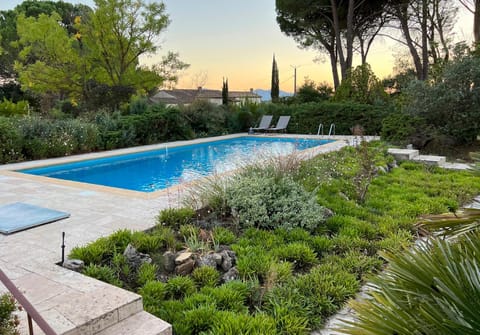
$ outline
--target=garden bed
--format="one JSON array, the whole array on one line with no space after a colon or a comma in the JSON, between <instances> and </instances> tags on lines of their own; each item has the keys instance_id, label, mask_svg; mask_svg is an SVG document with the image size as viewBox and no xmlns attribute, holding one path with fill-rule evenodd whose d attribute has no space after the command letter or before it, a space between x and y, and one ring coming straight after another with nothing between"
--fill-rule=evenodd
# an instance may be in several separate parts
<instances>
[{"instance_id":1,"label":"garden bed","mask_svg":"<svg viewBox=\"0 0 480 335\"><path fill-rule=\"evenodd\" d=\"M321 156L305 162L300 162L291 157L276 161L267 166L253 166L227 180L212 179L189 196L189 208L163 210L158 217L158 225L148 232L120 231L82 247L73 248L70 257L85 261L83 273L141 294L147 311L171 323L176 334L306 334L321 327L327 318L339 310L350 297L354 296L364 282L366 276L381 270L385 261L378 255L379 251L399 252L415 241L415 219L422 214L436 214L454 210L480 192L480 181L468 172L454 172L407 162L392 170L394 163L380 142ZM203 208L194 212L193 207Z\"/></svg>"}]
</instances>

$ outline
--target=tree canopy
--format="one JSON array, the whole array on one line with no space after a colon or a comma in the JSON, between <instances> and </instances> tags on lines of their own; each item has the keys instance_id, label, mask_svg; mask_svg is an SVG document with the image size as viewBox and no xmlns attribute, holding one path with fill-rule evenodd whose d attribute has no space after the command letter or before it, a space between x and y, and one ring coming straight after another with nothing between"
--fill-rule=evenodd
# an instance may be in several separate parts
<instances>
[{"instance_id":1,"label":"tree canopy","mask_svg":"<svg viewBox=\"0 0 480 335\"><path fill-rule=\"evenodd\" d=\"M159 63L149 67L140 65L140 56L157 52L159 48L159 37L169 23L164 4L160 2L147 3L143 0L95 0L95 10L83 5L74 5L62 2L26 0L12 11L0 11L0 47L5 51L0 56L2 65L0 75L7 77L17 77L23 89L59 99L71 99L72 103L94 101L99 88L114 101L116 97L121 101L136 92L147 93L165 82L171 84L177 80L177 71L185 68L189 65L180 61L177 53L170 52Z\"/></svg>"},{"instance_id":2,"label":"tree canopy","mask_svg":"<svg viewBox=\"0 0 480 335\"><path fill-rule=\"evenodd\" d=\"M366 62L368 52L373 40L388 19L386 9L389 1L381 0L368 1L364 0L351 0L347 1L335 0L276 0L277 21L281 29L285 34L294 38L301 47L312 47L328 54L332 70L334 86L338 88L340 81L346 78L352 66L353 56L356 41L359 45L359 49L362 57L362 63ZM337 69L340 64L340 77Z\"/></svg>"}]
</instances>

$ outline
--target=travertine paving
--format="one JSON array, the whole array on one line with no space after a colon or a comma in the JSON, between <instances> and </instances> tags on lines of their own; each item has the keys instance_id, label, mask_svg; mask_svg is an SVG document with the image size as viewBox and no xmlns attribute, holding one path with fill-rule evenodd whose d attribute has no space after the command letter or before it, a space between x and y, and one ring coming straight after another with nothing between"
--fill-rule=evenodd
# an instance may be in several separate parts
<instances>
[{"instance_id":1,"label":"travertine paving","mask_svg":"<svg viewBox=\"0 0 480 335\"><path fill-rule=\"evenodd\" d=\"M72 335L83 334L87 335L111 332L118 328L129 329L126 320L132 317L132 325L141 320L148 320L150 334L172 334L169 325L158 319L145 315L140 296L57 266L55 263L61 261L61 241L62 231L66 234L66 256L74 246L83 245L120 229L144 230L155 225L155 218L161 209L178 206L185 188L181 186L171 190L156 192L154 196L145 196L134 192L57 180L11 172L18 169L55 163L60 163L95 157L99 157L164 147L165 143L154 146L149 146L47 160L8 165L0 165L0 205L16 202L23 202L71 213L70 218L6 236L0 234L0 267L21 290L40 313L58 333ZM354 144L359 140L348 137L333 137L322 136L324 138L340 140L305 153L309 155L336 150L346 145ZM206 141L202 140L180 142L187 144ZM221 138L229 138L243 135L227 135ZM308 136L312 138L323 138L319 136ZM0 291L6 289L0 285Z\"/></svg>"}]
</instances>

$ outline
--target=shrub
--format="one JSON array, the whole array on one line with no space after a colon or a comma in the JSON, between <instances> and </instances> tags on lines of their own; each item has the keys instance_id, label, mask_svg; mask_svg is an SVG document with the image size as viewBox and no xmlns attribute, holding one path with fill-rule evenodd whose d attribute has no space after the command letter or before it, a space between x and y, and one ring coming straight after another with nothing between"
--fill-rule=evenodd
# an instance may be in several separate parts
<instances>
[{"instance_id":1,"label":"shrub","mask_svg":"<svg viewBox=\"0 0 480 335\"><path fill-rule=\"evenodd\" d=\"M17 120L17 126L23 139L23 153L26 159L39 159L69 155L76 153L94 151L98 145L98 128L94 125L77 119L61 120L51 120L34 117L27 117Z\"/></svg>"},{"instance_id":2,"label":"shrub","mask_svg":"<svg viewBox=\"0 0 480 335\"><path fill-rule=\"evenodd\" d=\"M147 311L149 311L156 307L160 306L161 302L165 299L166 295L166 284L158 281L147 281L139 290L139 294L142 296L144 305Z\"/></svg>"},{"instance_id":3,"label":"shrub","mask_svg":"<svg viewBox=\"0 0 480 335\"><path fill-rule=\"evenodd\" d=\"M119 230L115 232L107 237L107 242L111 248L111 252L114 253L123 253L130 242L131 244L132 238L132 233L130 230L124 229L123 230Z\"/></svg>"},{"instance_id":4,"label":"shrub","mask_svg":"<svg viewBox=\"0 0 480 335\"><path fill-rule=\"evenodd\" d=\"M134 232L131 237L131 242L134 247L140 252L145 253L152 253L161 249L164 245L165 240L163 236L157 233L152 234L148 234L143 232Z\"/></svg>"},{"instance_id":5,"label":"shrub","mask_svg":"<svg viewBox=\"0 0 480 335\"><path fill-rule=\"evenodd\" d=\"M237 268L241 277L245 279L258 278L261 282L265 279L268 272L270 268L270 264L274 261L273 257L269 254L261 247L256 246L240 247L235 247L233 248L237 255Z\"/></svg>"},{"instance_id":6,"label":"shrub","mask_svg":"<svg viewBox=\"0 0 480 335\"><path fill-rule=\"evenodd\" d=\"M150 144L165 141L183 140L192 138L192 131L186 120L177 108L169 108L159 105L152 105L148 111L141 114L124 115L119 117L117 121L118 127L116 130L121 133L131 133L128 138L129 142L122 143L123 146L129 146Z\"/></svg>"},{"instance_id":7,"label":"shrub","mask_svg":"<svg viewBox=\"0 0 480 335\"><path fill-rule=\"evenodd\" d=\"M294 264L289 262L272 262L265 278L266 286L267 288L271 288L275 285L284 283L288 281L292 278L293 274L293 270Z\"/></svg>"},{"instance_id":8,"label":"shrub","mask_svg":"<svg viewBox=\"0 0 480 335\"><path fill-rule=\"evenodd\" d=\"M232 244L236 241L236 237L234 233L230 230L226 228L222 227L214 227L213 232L213 238L215 242L216 243L220 245L228 245Z\"/></svg>"},{"instance_id":9,"label":"shrub","mask_svg":"<svg viewBox=\"0 0 480 335\"><path fill-rule=\"evenodd\" d=\"M311 240L312 236L309 232L301 228L294 228L290 230L282 229L284 228L279 228L274 231L275 235L282 237L282 239L286 242L304 242L308 243Z\"/></svg>"},{"instance_id":10,"label":"shrub","mask_svg":"<svg viewBox=\"0 0 480 335\"><path fill-rule=\"evenodd\" d=\"M304 242L294 242L278 247L271 252L279 258L284 261L292 262L297 270L303 269L303 270L307 269L311 267L318 262L315 252Z\"/></svg>"},{"instance_id":11,"label":"shrub","mask_svg":"<svg viewBox=\"0 0 480 335\"><path fill-rule=\"evenodd\" d=\"M19 333L17 329L19 323L18 316L12 313L18 310L17 305L13 297L9 294L2 294L0 297L0 334L11 335L18 335Z\"/></svg>"},{"instance_id":12,"label":"shrub","mask_svg":"<svg viewBox=\"0 0 480 335\"><path fill-rule=\"evenodd\" d=\"M246 172L234 177L231 183L227 189L227 202L239 220L240 224L245 227L255 227L267 229L283 228L289 230L293 228L298 227L311 231L315 230L324 220L323 216L324 210L317 202L314 196L306 191L292 179L288 177L277 178L274 176L266 176L260 172L255 170L247 170Z\"/></svg>"},{"instance_id":13,"label":"shrub","mask_svg":"<svg viewBox=\"0 0 480 335\"><path fill-rule=\"evenodd\" d=\"M155 264L144 263L139 267L138 271L137 280L138 285L142 286L146 284L147 282L156 280L156 275L158 270L158 266Z\"/></svg>"},{"instance_id":14,"label":"shrub","mask_svg":"<svg viewBox=\"0 0 480 335\"><path fill-rule=\"evenodd\" d=\"M184 323L186 329L181 331L177 328L175 332L177 334L183 334L187 335L192 334L200 334L208 331L212 328L213 321L217 313L217 311L213 305L203 305L198 307L184 312L183 318L182 322ZM187 330L187 332L184 331Z\"/></svg>"},{"instance_id":15,"label":"shrub","mask_svg":"<svg viewBox=\"0 0 480 335\"><path fill-rule=\"evenodd\" d=\"M263 313L258 313L253 316L246 314L241 314L224 311L216 313L216 317L210 331L204 333L207 335L215 335L219 334L226 335L245 335L249 334L254 335L254 334L263 335L273 335L277 334L275 327L275 320L271 317Z\"/></svg>"},{"instance_id":16,"label":"shrub","mask_svg":"<svg viewBox=\"0 0 480 335\"><path fill-rule=\"evenodd\" d=\"M313 103L296 104L292 105L274 104L263 104L259 106L259 112L263 114L270 114L276 117L283 115L292 115L287 129L289 133L306 134L316 134L320 123L326 127L335 122L336 134L350 134L351 127L358 124L363 127L366 135L374 135L380 133L383 119L389 112L385 106L377 105L362 104L353 102L311 102Z\"/></svg>"},{"instance_id":17,"label":"shrub","mask_svg":"<svg viewBox=\"0 0 480 335\"><path fill-rule=\"evenodd\" d=\"M158 307L151 308L149 312L150 312L161 319L166 321L172 324L175 334L181 334L190 335L189 330L187 326L184 321L184 315L185 307L184 303L178 300L167 300L162 302Z\"/></svg>"},{"instance_id":18,"label":"shrub","mask_svg":"<svg viewBox=\"0 0 480 335\"><path fill-rule=\"evenodd\" d=\"M177 241L175 233L173 229L169 227L158 226L157 224L151 232L151 235L159 238L163 246L171 250L175 250L182 247L182 245ZM154 239L151 239L147 238L144 242L154 243L158 242Z\"/></svg>"},{"instance_id":19,"label":"shrub","mask_svg":"<svg viewBox=\"0 0 480 335\"><path fill-rule=\"evenodd\" d=\"M231 287L221 285L223 286L212 288L214 287L206 287L201 290L202 293L207 295L213 298L215 305L218 310L227 310L237 312L247 312L247 307L245 306L246 296L240 291L236 291Z\"/></svg>"},{"instance_id":20,"label":"shrub","mask_svg":"<svg viewBox=\"0 0 480 335\"><path fill-rule=\"evenodd\" d=\"M408 114L425 119L425 124L430 125L434 128L434 133L449 137L459 144L471 143L475 141L480 131L480 124L471 121L480 118L479 90L473 88L480 78L480 62L477 56L464 55L448 63L440 75L437 82L432 83L420 81L413 81L405 91L408 101L406 108ZM428 128L422 128L417 136L427 135Z\"/></svg>"},{"instance_id":21,"label":"shrub","mask_svg":"<svg viewBox=\"0 0 480 335\"><path fill-rule=\"evenodd\" d=\"M194 137L203 137L221 135L226 133L227 118L228 110L221 106L216 106L209 102L204 100L198 100L187 106L181 108L181 113L189 122L196 136Z\"/></svg>"},{"instance_id":22,"label":"shrub","mask_svg":"<svg viewBox=\"0 0 480 335\"><path fill-rule=\"evenodd\" d=\"M268 250L278 246L285 243L283 237L273 231L266 230L253 228L249 228L243 232L243 236L239 239L235 245L245 248L251 246L260 246Z\"/></svg>"},{"instance_id":23,"label":"shrub","mask_svg":"<svg viewBox=\"0 0 480 335\"><path fill-rule=\"evenodd\" d=\"M196 213L193 209L188 207L182 208L170 208L162 210L159 215L157 219L158 224L163 225L177 229L182 225L189 224L194 217Z\"/></svg>"},{"instance_id":24,"label":"shrub","mask_svg":"<svg viewBox=\"0 0 480 335\"><path fill-rule=\"evenodd\" d=\"M270 314L274 313L276 306L283 306L289 309L292 315L302 318L307 318L309 327L313 329L318 328L321 323L329 316L335 312L349 297L353 296L359 287L359 284L353 275L344 270L340 266L333 264L320 265L312 269L310 273L296 277L284 285L278 286L269 291L266 296L266 309Z\"/></svg>"},{"instance_id":25,"label":"shrub","mask_svg":"<svg viewBox=\"0 0 480 335\"><path fill-rule=\"evenodd\" d=\"M6 99L4 96L2 102L0 102L0 116L11 116L16 115L27 114L29 111L29 106L27 101L23 100L16 103Z\"/></svg>"},{"instance_id":26,"label":"shrub","mask_svg":"<svg viewBox=\"0 0 480 335\"><path fill-rule=\"evenodd\" d=\"M309 244L310 246L317 255L318 257L322 256L322 255L330 252L333 248L333 243L331 239L326 236L313 236Z\"/></svg>"},{"instance_id":27,"label":"shrub","mask_svg":"<svg viewBox=\"0 0 480 335\"><path fill-rule=\"evenodd\" d=\"M196 288L195 283L192 278L184 276L177 276L170 279L166 284L166 290L167 298L172 299L181 299L192 294L196 292Z\"/></svg>"},{"instance_id":28,"label":"shrub","mask_svg":"<svg viewBox=\"0 0 480 335\"><path fill-rule=\"evenodd\" d=\"M69 255L69 259L79 259L84 261L85 265L90 265L94 264L98 265L103 263L109 256L113 254L110 249L110 245L107 238L101 238L84 246L82 247L74 247L71 251Z\"/></svg>"},{"instance_id":29,"label":"shrub","mask_svg":"<svg viewBox=\"0 0 480 335\"><path fill-rule=\"evenodd\" d=\"M196 267L192 273L192 277L198 287L211 286L216 286L219 280L220 275L218 271L214 268L209 266L205 266L201 267Z\"/></svg>"},{"instance_id":30,"label":"shrub","mask_svg":"<svg viewBox=\"0 0 480 335\"><path fill-rule=\"evenodd\" d=\"M205 305L210 305L215 306L215 301L213 297L207 294L203 293L199 292L201 293L195 293L185 298L183 301L185 308L185 310L198 308L199 307Z\"/></svg>"},{"instance_id":31,"label":"shrub","mask_svg":"<svg viewBox=\"0 0 480 335\"><path fill-rule=\"evenodd\" d=\"M107 266L99 266L95 264L93 264L86 266L83 270L83 274L97 279L119 287L123 286L114 270Z\"/></svg>"},{"instance_id":32,"label":"shrub","mask_svg":"<svg viewBox=\"0 0 480 335\"><path fill-rule=\"evenodd\" d=\"M406 113L403 113L399 111L399 112L391 114L384 118L382 124L381 136L383 140L389 141L396 144L407 144L407 142L410 142L411 137L415 135L422 127L426 127L424 120L418 117L415 117Z\"/></svg>"},{"instance_id":33,"label":"shrub","mask_svg":"<svg viewBox=\"0 0 480 335\"><path fill-rule=\"evenodd\" d=\"M307 334L310 329L308 325L308 319L305 317L297 315L295 310L290 309L289 306L274 304L271 309L271 314L275 320L277 332L278 334L293 335L298 335Z\"/></svg>"},{"instance_id":34,"label":"shrub","mask_svg":"<svg viewBox=\"0 0 480 335\"><path fill-rule=\"evenodd\" d=\"M0 164L3 164L17 161L23 159L22 150L22 137L20 132L13 122L9 119L4 117L0 117Z\"/></svg>"}]
</instances>

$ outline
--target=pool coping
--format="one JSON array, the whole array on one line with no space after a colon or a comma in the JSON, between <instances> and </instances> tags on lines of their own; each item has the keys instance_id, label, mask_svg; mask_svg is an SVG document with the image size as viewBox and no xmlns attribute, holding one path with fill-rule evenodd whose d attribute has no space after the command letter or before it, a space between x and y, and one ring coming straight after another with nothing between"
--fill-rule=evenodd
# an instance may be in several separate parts
<instances>
[{"instance_id":1,"label":"pool coping","mask_svg":"<svg viewBox=\"0 0 480 335\"><path fill-rule=\"evenodd\" d=\"M33 168L71 163L87 160L97 159L158 150L219 141L248 136L262 138L284 138L326 140L332 140L333 142L300 151L299 155L305 159L313 157L321 153L332 150L332 147L337 147L340 141L345 141L345 146L356 139L352 136L336 136L314 135L292 134L275 134L269 133L248 135L244 133L238 133L213 137L190 140L186 140L170 142L105 151L39 160L24 162L0 165L0 175L22 178L28 180L78 188L90 191L95 191L108 193L123 196L145 199L153 199L166 195L180 192L193 185L203 181L209 178L209 176L171 186L164 189L152 192L144 192L87 183L66 180L18 172L17 170L29 169ZM224 174L231 174L231 171Z\"/></svg>"}]
</instances>

